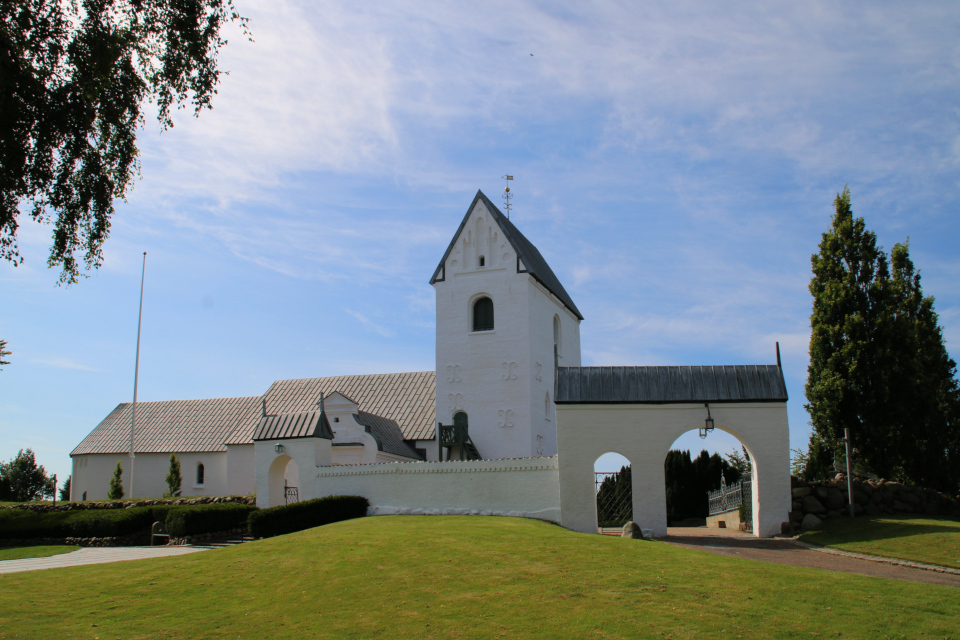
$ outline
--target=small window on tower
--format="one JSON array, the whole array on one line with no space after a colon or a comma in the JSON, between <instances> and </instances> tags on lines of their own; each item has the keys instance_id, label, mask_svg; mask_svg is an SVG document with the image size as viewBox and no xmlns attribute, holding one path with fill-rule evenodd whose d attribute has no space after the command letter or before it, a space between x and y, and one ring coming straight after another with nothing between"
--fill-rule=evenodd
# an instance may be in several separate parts
<instances>
[{"instance_id":1,"label":"small window on tower","mask_svg":"<svg viewBox=\"0 0 960 640\"><path fill-rule=\"evenodd\" d=\"M483 331L489 331L494 329L494 308L492 300L487 297L481 297L474 303L473 310L473 321L472 323L474 332Z\"/></svg>"},{"instance_id":2,"label":"small window on tower","mask_svg":"<svg viewBox=\"0 0 960 640\"><path fill-rule=\"evenodd\" d=\"M485 258L484 256L480 256L479 259L479 267L484 267L485 265Z\"/></svg>"}]
</instances>

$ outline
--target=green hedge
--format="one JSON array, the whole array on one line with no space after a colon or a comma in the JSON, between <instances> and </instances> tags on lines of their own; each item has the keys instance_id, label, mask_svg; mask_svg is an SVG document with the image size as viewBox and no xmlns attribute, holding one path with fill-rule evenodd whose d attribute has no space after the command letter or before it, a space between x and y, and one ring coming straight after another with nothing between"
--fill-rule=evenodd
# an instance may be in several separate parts
<instances>
[{"instance_id":1,"label":"green hedge","mask_svg":"<svg viewBox=\"0 0 960 640\"><path fill-rule=\"evenodd\" d=\"M218 532L237 527L246 522L249 514L258 508L252 505L232 503L214 503L201 505L173 507L168 513L166 519L167 531L171 536L180 537L205 533Z\"/></svg>"},{"instance_id":2,"label":"green hedge","mask_svg":"<svg viewBox=\"0 0 960 640\"><path fill-rule=\"evenodd\" d=\"M275 536L349 519L362 517L366 515L369 504L368 499L357 496L330 496L322 498L264 509L252 512L248 516L249 535L258 538Z\"/></svg>"},{"instance_id":3,"label":"green hedge","mask_svg":"<svg viewBox=\"0 0 960 640\"><path fill-rule=\"evenodd\" d=\"M64 511L39 513L23 510L8 510L19 511L20 515L0 517L0 539L22 539L68 537L118 537L148 531L152 523L157 519L162 519L166 510L155 507L138 507L126 509L96 509L77 511Z\"/></svg>"},{"instance_id":4,"label":"green hedge","mask_svg":"<svg viewBox=\"0 0 960 640\"><path fill-rule=\"evenodd\" d=\"M181 530L188 530L186 534L169 532L176 536L225 530L242 524L250 512L257 508L250 505L231 503L211 503L196 505L158 505L118 509L91 509L40 513L27 510L13 509L0 509L0 539L22 539L80 537L115 537L148 532L154 521L166 521L170 528L170 516L176 512L191 514L179 519Z\"/></svg>"}]
</instances>

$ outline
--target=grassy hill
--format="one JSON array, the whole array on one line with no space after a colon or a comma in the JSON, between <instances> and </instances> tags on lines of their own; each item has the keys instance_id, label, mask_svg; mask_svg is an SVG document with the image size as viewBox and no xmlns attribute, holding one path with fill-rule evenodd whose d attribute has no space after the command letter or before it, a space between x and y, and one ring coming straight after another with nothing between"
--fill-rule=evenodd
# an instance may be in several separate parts
<instances>
[{"instance_id":1,"label":"grassy hill","mask_svg":"<svg viewBox=\"0 0 960 640\"><path fill-rule=\"evenodd\" d=\"M960 637L960 589L747 561L675 548L662 543L577 534L539 521L488 517L429 517L395 516L355 520L231 548L176 557L0 576L0 638L261 638L638 638L809 638L818 636L874 638Z\"/></svg>"}]
</instances>

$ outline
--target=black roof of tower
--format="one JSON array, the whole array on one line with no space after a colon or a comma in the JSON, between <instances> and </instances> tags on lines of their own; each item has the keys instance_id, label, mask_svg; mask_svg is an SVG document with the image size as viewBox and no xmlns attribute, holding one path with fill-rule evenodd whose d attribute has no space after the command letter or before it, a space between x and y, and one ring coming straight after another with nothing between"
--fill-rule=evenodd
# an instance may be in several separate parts
<instances>
[{"instance_id":1,"label":"black roof of tower","mask_svg":"<svg viewBox=\"0 0 960 640\"><path fill-rule=\"evenodd\" d=\"M488 210L519 257L526 271L562 302L578 319L583 320L582 315L552 270L538 250L489 199L479 189L453 237L430 281L431 285L438 281L442 269L478 200L482 200Z\"/></svg>"}]
</instances>

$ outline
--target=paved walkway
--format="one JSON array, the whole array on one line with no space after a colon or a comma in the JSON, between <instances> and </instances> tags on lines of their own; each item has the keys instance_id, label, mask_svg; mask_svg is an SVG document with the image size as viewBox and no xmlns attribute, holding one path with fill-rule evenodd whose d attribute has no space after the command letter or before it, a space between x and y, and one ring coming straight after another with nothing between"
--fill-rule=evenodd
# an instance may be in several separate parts
<instances>
[{"instance_id":1,"label":"paved walkway","mask_svg":"<svg viewBox=\"0 0 960 640\"><path fill-rule=\"evenodd\" d=\"M960 571L934 568L922 569L917 564L889 559L871 559L867 556L805 545L790 539L761 539L738 531L700 528L669 528L665 542L680 547L739 558L872 576L950 586L960 588Z\"/></svg>"},{"instance_id":2,"label":"paved walkway","mask_svg":"<svg viewBox=\"0 0 960 640\"><path fill-rule=\"evenodd\" d=\"M40 558L34 558L0 561L0 574L75 566L106 563L160 557L181 555L206 550L204 547L174 546L159 546L157 547L114 547L82 548L73 552Z\"/></svg>"}]
</instances>

